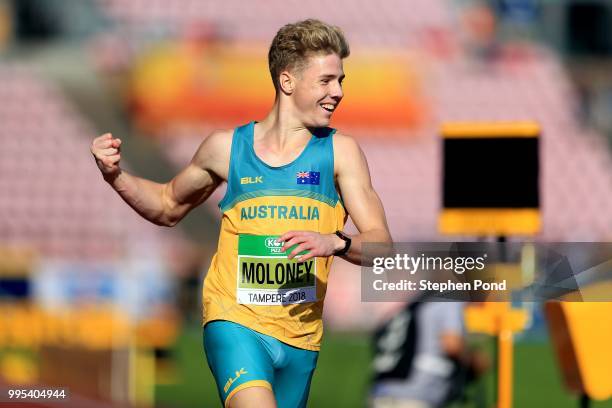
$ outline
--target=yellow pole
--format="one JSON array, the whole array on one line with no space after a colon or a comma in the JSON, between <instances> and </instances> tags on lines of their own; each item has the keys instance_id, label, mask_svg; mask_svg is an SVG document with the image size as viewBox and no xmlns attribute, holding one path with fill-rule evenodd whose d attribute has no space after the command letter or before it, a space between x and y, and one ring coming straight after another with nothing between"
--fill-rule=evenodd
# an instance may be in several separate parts
<instances>
[{"instance_id":1,"label":"yellow pole","mask_svg":"<svg viewBox=\"0 0 612 408\"><path fill-rule=\"evenodd\" d=\"M498 350L499 354L498 375L498 408L512 408L513 371L513 336L512 331L508 326L509 321L507 313L499 316L500 330L498 336Z\"/></svg>"},{"instance_id":2,"label":"yellow pole","mask_svg":"<svg viewBox=\"0 0 612 408\"><path fill-rule=\"evenodd\" d=\"M145 346L138 346L135 341L132 341L130 347L129 388L130 398L130 402L137 407L150 407L154 406L154 402L155 396L154 392L155 382L155 358L153 350L149 347Z\"/></svg>"}]
</instances>

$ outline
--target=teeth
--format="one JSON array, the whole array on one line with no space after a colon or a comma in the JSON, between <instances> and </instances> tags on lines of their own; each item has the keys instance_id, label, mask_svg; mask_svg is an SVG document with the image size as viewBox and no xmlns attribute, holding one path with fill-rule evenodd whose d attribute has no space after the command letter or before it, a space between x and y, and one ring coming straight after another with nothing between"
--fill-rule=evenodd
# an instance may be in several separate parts
<instances>
[{"instance_id":1,"label":"teeth","mask_svg":"<svg viewBox=\"0 0 612 408\"><path fill-rule=\"evenodd\" d=\"M325 109L331 111L333 111L335 108L336 107L332 104L322 104L321 106Z\"/></svg>"}]
</instances>

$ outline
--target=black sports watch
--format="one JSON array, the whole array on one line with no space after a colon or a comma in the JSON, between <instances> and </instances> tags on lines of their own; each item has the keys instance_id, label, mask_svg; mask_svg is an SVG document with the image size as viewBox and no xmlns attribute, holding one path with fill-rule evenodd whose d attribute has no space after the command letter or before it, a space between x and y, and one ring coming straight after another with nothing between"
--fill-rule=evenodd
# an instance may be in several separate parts
<instances>
[{"instance_id":1,"label":"black sports watch","mask_svg":"<svg viewBox=\"0 0 612 408\"><path fill-rule=\"evenodd\" d=\"M348 251L350 249L351 243L352 242L351 238L346 235L341 231L337 230L334 234L346 242L344 248L341 249L334 252L334 255L337 256L345 255Z\"/></svg>"}]
</instances>

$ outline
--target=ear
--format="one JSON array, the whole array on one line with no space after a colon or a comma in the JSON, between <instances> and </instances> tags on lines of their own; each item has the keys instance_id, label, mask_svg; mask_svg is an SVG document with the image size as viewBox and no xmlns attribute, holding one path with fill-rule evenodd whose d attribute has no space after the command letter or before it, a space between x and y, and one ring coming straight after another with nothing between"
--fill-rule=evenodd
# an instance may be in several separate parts
<instances>
[{"instance_id":1,"label":"ear","mask_svg":"<svg viewBox=\"0 0 612 408\"><path fill-rule=\"evenodd\" d=\"M294 90L295 86L295 79L288 71L284 71L280 73L279 81L279 85L282 92L288 95L292 94Z\"/></svg>"}]
</instances>

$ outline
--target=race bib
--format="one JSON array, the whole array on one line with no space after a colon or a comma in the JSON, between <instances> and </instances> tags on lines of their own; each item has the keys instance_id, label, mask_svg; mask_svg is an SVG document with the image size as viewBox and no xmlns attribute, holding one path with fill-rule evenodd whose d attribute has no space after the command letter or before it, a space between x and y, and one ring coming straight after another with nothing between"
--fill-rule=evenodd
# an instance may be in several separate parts
<instances>
[{"instance_id":1,"label":"race bib","mask_svg":"<svg viewBox=\"0 0 612 408\"><path fill-rule=\"evenodd\" d=\"M298 303L316 302L316 263L314 258L301 263L294 259L287 259L287 254L291 252L291 248L281 253L282 244L276 241L279 236L263 236L239 234L237 272L237 299L239 304L273 305L282 305Z\"/></svg>"}]
</instances>

